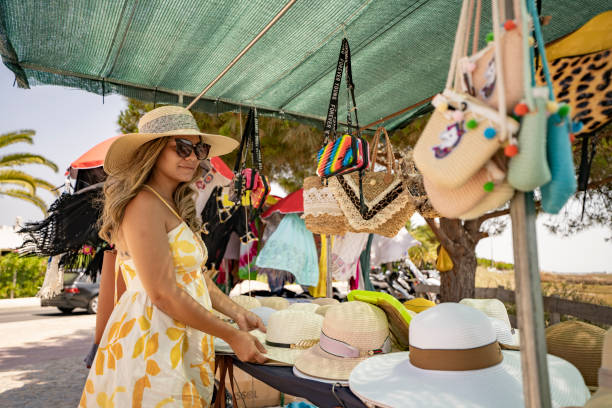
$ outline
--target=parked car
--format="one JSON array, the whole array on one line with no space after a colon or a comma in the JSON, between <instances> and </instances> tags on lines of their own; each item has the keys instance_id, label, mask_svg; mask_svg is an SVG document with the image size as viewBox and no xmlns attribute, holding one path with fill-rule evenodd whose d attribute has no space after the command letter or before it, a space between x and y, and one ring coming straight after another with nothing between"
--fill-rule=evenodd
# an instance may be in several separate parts
<instances>
[{"instance_id":1,"label":"parked car","mask_svg":"<svg viewBox=\"0 0 612 408\"><path fill-rule=\"evenodd\" d=\"M76 308L85 308L89 314L97 314L99 287L99 282L93 282L89 276L84 274L84 270L77 270L64 272L64 286L62 292L55 296L49 299L41 299L41 306L55 306L63 313L69 314Z\"/></svg>"}]
</instances>

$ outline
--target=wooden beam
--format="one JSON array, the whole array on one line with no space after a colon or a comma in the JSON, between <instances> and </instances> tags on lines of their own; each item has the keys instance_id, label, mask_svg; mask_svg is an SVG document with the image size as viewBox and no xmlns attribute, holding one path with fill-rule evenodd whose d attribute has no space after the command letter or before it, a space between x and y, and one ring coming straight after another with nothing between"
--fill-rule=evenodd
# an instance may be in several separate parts
<instances>
[{"instance_id":1,"label":"wooden beam","mask_svg":"<svg viewBox=\"0 0 612 408\"><path fill-rule=\"evenodd\" d=\"M511 203L511 212L515 273L516 300L518 325L521 332L520 341L524 399L526 408L548 408L552 407L549 384L544 315L537 249L535 222L536 216L533 193L517 193Z\"/></svg>"}]
</instances>

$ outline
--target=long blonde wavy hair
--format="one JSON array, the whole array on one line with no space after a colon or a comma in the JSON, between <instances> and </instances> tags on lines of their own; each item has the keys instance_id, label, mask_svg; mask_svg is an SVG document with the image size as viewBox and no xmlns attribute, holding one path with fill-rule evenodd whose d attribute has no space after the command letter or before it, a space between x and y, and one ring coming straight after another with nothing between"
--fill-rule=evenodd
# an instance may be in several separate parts
<instances>
[{"instance_id":1,"label":"long blonde wavy hair","mask_svg":"<svg viewBox=\"0 0 612 408\"><path fill-rule=\"evenodd\" d=\"M149 179L160 154L170 139L170 137L162 137L143 144L136 152L133 159L129 161L126 165L113 174L108 176L104 185L103 208L102 215L99 221L100 227L99 236L110 243L116 243L120 226L128 204L140 191ZM199 166L191 181L179 184L173 195L174 202L181 217L194 232L200 231L201 224L196 214L195 201L195 190L192 186L194 181L201 176L202 170Z\"/></svg>"}]
</instances>

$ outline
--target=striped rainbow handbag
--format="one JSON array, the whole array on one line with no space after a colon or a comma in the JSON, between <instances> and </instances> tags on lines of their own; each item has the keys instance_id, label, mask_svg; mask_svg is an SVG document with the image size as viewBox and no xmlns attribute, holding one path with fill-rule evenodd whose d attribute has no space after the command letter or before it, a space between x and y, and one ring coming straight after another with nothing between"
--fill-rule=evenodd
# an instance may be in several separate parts
<instances>
[{"instance_id":1,"label":"striped rainbow handbag","mask_svg":"<svg viewBox=\"0 0 612 408\"><path fill-rule=\"evenodd\" d=\"M319 150L317 157L317 168L316 172L319 177L326 178L334 176L362 170L368 167L369 163L368 156L364 151L369 151L368 143L365 139L345 134L341 137L327 144Z\"/></svg>"}]
</instances>

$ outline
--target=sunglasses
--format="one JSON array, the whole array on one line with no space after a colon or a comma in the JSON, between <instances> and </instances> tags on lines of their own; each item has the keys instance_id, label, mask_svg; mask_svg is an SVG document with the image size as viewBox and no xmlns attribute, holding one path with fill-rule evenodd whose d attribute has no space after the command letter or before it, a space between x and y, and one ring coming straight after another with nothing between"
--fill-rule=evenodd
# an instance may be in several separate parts
<instances>
[{"instance_id":1,"label":"sunglasses","mask_svg":"<svg viewBox=\"0 0 612 408\"><path fill-rule=\"evenodd\" d=\"M188 158L191 154L193 152L198 160L205 160L208 156L211 146L202 142L194 143L187 139L175 138L176 146L176 153L182 158Z\"/></svg>"}]
</instances>

